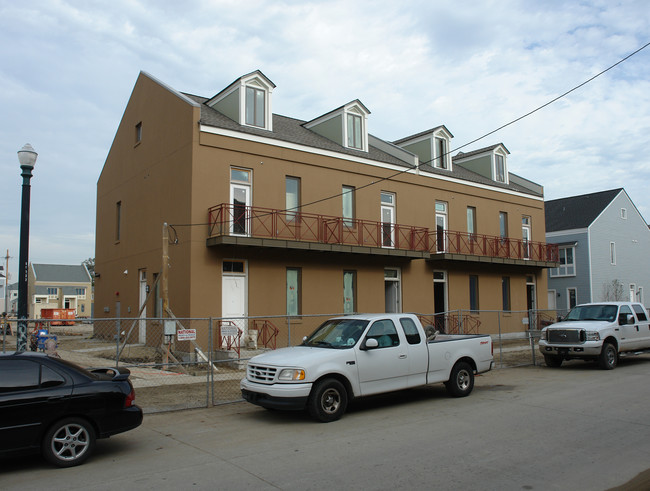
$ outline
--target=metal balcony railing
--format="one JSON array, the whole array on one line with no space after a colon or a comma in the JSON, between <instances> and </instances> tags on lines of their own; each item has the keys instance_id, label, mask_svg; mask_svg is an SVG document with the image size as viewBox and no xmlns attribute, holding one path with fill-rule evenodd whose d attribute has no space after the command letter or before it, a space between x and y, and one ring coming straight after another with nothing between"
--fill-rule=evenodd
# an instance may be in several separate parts
<instances>
[{"instance_id":1,"label":"metal balcony railing","mask_svg":"<svg viewBox=\"0 0 650 491\"><path fill-rule=\"evenodd\" d=\"M428 228L372 221L248 206L223 203L209 208L209 237L232 236L286 240L318 243L394 249L433 253L450 253L499 258L519 259L550 262L558 262L558 245L523 240L450 231L433 231Z\"/></svg>"}]
</instances>

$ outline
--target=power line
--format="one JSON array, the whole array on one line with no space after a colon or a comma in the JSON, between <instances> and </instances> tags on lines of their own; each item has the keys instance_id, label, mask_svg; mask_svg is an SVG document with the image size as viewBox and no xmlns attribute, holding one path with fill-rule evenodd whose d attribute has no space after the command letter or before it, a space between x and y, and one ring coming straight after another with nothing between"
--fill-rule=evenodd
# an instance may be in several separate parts
<instances>
[{"instance_id":1,"label":"power line","mask_svg":"<svg viewBox=\"0 0 650 491\"><path fill-rule=\"evenodd\" d=\"M600 72L556 97L519 117L516 118L460 146L446 152L441 156L446 156L481 140L539 111L563 98L594 80L640 52L650 46L650 41L636 50ZM394 178L410 171L414 170L414 167L409 167L388 176L374 180L364 185L316 200L288 209L281 211L288 212L294 212L306 207L336 198L342 196L347 193L354 192ZM210 224L201 223L203 224L184 224L175 226L201 226ZM421 162L417 165L419 166L433 162L436 158Z\"/></svg>"}]
</instances>

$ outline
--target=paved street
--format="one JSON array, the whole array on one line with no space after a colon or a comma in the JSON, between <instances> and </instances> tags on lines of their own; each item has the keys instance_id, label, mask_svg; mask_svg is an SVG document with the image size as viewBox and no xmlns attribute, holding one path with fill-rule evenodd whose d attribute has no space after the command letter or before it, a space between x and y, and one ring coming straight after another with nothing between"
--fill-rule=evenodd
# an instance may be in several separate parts
<instances>
[{"instance_id":1,"label":"paved street","mask_svg":"<svg viewBox=\"0 0 650 491\"><path fill-rule=\"evenodd\" d=\"M0 461L0 487L4 489L326 489L398 489L529 490L603 490L622 485L650 467L650 355L626 359L614 371L602 371L582 362L572 362L562 369L531 367L496 370L477 378L474 393L465 399L449 399L442 385L359 401L340 421L328 424L315 423L302 413L271 412L244 403L146 416L142 428L98 442L96 455L81 467L61 470L48 467L38 456Z\"/></svg>"}]
</instances>

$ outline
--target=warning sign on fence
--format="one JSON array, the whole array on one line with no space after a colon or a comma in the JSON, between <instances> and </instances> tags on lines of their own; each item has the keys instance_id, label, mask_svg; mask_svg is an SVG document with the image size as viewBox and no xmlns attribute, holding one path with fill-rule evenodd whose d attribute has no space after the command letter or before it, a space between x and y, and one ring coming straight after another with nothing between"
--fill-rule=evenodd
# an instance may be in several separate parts
<instances>
[{"instance_id":1,"label":"warning sign on fence","mask_svg":"<svg viewBox=\"0 0 650 491\"><path fill-rule=\"evenodd\" d=\"M182 341L195 340L196 338L196 329L182 329L177 331L177 339L178 341Z\"/></svg>"}]
</instances>

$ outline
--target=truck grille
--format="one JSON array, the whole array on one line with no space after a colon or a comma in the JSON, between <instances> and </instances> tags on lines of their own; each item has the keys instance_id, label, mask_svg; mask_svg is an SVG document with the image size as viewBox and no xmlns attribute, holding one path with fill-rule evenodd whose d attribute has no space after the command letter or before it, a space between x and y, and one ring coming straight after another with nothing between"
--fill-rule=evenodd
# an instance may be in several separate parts
<instances>
[{"instance_id":1,"label":"truck grille","mask_svg":"<svg viewBox=\"0 0 650 491\"><path fill-rule=\"evenodd\" d=\"M580 335L581 331L577 329L548 329L548 341L552 343L571 343L569 344L581 343L584 341L584 337Z\"/></svg>"},{"instance_id":2,"label":"truck grille","mask_svg":"<svg viewBox=\"0 0 650 491\"><path fill-rule=\"evenodd\" d=\"M254 365L249 363L247 369L247 378L252 381L262 383L266 383L268 384L273 383L277 370L275 367L268 367L261 365Z\"/></svg>"}]
</instances>

